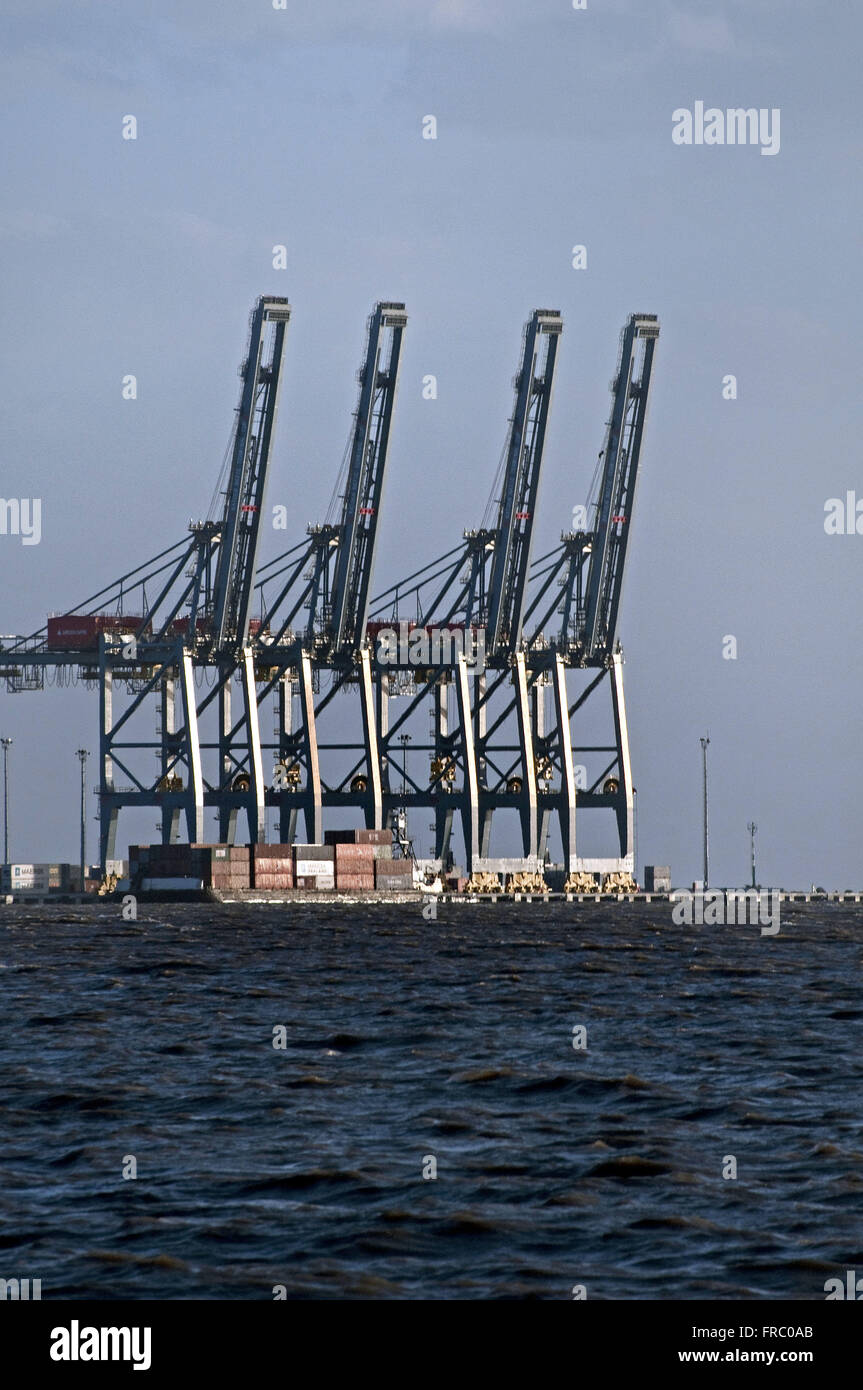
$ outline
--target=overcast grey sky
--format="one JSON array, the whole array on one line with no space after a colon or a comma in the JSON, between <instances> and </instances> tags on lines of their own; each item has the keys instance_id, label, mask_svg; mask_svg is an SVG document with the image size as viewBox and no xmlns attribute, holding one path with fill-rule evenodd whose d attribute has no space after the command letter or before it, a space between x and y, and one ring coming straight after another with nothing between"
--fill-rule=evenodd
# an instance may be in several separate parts
<instances>
[{"instance_id":1,"label":"overcast grey sky","mask_svg":"<svg viewBox=\"0 0 863 1390\"><path fill-rule=\"evenodd\" d=\"M279 11L267 0L140 0L107 4L4 0L0 89L4 124L0 258L3 308L0 494L42 498L42 543L0 535L1 631L27 632L183 534L188 519L206 512L231 424L251 304L259 293L287 294L294 308L269 500L290 504L296 537L325 512L349 427L367 313L377 299L404 299L409 312L376 588L447 548L481 518L504 438L522 324L534 307L560 308L565 321L546 459L539 544L556 538L584 497L602 439L620 328L630 311L657 312L662 325L621 621L639 820L639 862L670 863L679 883L700 873L700 734L710 729L714 882L740 882L748 866L747 820L758 821L762 881L860 886L861 654L858 584L863 537L825 534L824 502L863 486L860 452L860 9L848 0L653 0L487 0L291 0ZM76 746L96 747L97 701L80 691L0 697L0 732L12 736L12 856L16 860L76 857ZM781 110L781 149L769 158L756 146L676 146L671 113L696 103ZM153 838L151 814L121 823L122 841ZM121 399L124 374L138 376L138 400ZM422 400L424 374L438 376L438 400ZM587 245L587 269L571 268L572 245ZM272 269L272 247L287 246L287 269ZM137 117L138 139L121 139L125 115ZM738 399L723 400L723 377L737 376ZM422 118L436 116L438 139L422 139ZM738 638L738 660L722 659L727 634Z\"/></svg>"}]
</instances>

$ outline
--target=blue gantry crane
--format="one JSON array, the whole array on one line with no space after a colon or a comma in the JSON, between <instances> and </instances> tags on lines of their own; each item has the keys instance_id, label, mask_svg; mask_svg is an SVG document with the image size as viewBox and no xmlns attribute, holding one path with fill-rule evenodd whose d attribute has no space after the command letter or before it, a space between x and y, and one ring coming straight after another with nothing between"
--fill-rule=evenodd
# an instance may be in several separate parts
<instances>
[{"instance_id":1,"label":"blue gantry crane","mask_svg":"<svg viewBox=\"0 0 863 1390\"><path fill-rule=\"evenodd\" d=\"M165 842L177 839L184 816L190 842L203 839L205 809L217 812L220 839L233 842L244 810L252 841L265 837L267 807L278 811L280 840L292 841L302 812L307 840L321 840L324 808L357 808L369 826L390 824L401 806L433 810L436 861L448 861L455 815L460 815L467 869L495 868L490 851L493 817L508 810L520 819L523 863L541 865L555 814L569 873L632 869L632 788L618 620L659 325L654 315L633 314L624 327L607 428L584 527L562 533L559 545L534 561L532 550L562 322L559 312L536 309L526 324L501 470L483 525L447 552L370 600L406 315L403 303L380 301L370 316L357 405L331 515L275 560L258 565L290 307L285 299L263 295L253 308L239 404L226 460L222 502L182 540L30 636L1 641L0 671L10 692L81 680L99 689L101 860L114 857L119 809L155 805ZM580 808L615 812L620 854L592 860L576 852L576 799ZM615 739L606 745L580 746L576 737L588 700L606 679L610 680ZM414 738L408 763L406 729L424 704L432 716L428 742ZM382 629L411 636L410 653L384 645ZM261 711L271 701L275 717L273 739L260 737ZM155 702L156 737L141 728L142 712ZM568 684L580 675L588 683L573 696ZM141 759L155 753L157 769L147 773ZM391 776L400 759L403 787ZM359 706L336 697L359 693Z\"/></svg>"}]
</instances>

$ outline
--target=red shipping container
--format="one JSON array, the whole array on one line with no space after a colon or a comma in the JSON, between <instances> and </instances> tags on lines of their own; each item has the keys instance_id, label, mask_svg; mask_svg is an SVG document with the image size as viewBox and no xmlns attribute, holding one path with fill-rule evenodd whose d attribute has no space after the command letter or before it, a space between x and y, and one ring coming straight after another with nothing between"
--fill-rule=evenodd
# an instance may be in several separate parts
<instances>
[{"instance_id":1,"label":"red shipping container","mask_svg":"<svg viewBox=\"0 0 863 1390\"><path fill-rule=\"evenodd\" d=\"M412 878L413 870L413 862L409 859L403 858L401 859L386 859L374 861L376 878L382 876Z\"/></svg>"},{"instance_id":2,"label":"red shipping container","mask_svg":"<svg viewBox=\"0 0 863 1390\"><path fill-rule=\"evenodd\" d=\"M47 619L47 646L52 649L86 650L97 648L99 633L117 634L136 633L143 620L141 616L121 616L105 614L77 615L56 615ZM148 626L147 635L152 630Z\"/></svg>"},{"instance_id":3,"label":"red shipping container","mask_svg":"<svg viewBox=\"0 0 863 1390\"><path fill-rule=\"evenodd\" d=\"M336 891L340 892L361 891L374 891L374 874L351 873L349 874L340 874L336 880Z\"/></svg>"},{"instance_id":4,"label":"red shipping container","mask_svg":"<svg viewBox=\"0 0 863 1390\"><path fill-rule=\"evenodd\" d=\"M293 862L289 859L279 859L269 858L255 861L252 867L251 876L255 886L262 877L276 874L293 878Z\"/></svg>"},{"instance_id":5,"label":"red shipping container","mask_svg":"<svg viewBox=\"0 0 863 1390\"><path fill-rule=\"evenodd\" d=\"M253 886L258 886L262 879L273 875L286 876L292 879L294 876L293 865L290 860L281 860L269 859L255 862L251 876Z\"/></svg>"},{"instance_id":6,"label":"red shipping container","mask_svg":"<svg viewBox=\"0 0 863 1390\"><path fill-rule=\"evenodd\" d=\"M358 829L356 833L356 843L366 845L391 845L392 841L392 832L388 829Z\"/></svg>"}]
</instances>

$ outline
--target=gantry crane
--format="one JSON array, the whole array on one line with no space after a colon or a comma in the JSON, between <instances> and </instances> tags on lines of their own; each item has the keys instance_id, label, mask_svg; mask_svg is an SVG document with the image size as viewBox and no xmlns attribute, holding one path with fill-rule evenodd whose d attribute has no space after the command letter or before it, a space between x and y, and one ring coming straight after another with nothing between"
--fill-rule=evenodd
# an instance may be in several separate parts
<instances>
[{"instance_id":1,"label":"gantry crane","mask_svg":"<svg viewBox=\"0 0 863 1390\"><path fill-rule=\"evenodd\" d=\"M359 682L366 768L353 774L349 791L354 804L362 804L369 826L382 826L382 781L370 658L365 632L402 347L407 318L403 302L380 301L369 317L365 357L359 372L360 389L349 447L340 520L309 527L310 543L298 556L296 547L265 566L258 585L271 634L266 653L271 674L258 698L279 691L278 739L273 749L278 774L273 794L280 808L281 833L285 839L294 839L297 813L302 808L310 840L320 839L323 796L319 754L328 747L318 740L317 717L345 685ZM333 673L330 689L316 707L316 676L322 667ZM299 727L294 730L292 715L293 678L285 669L295 672L301 708ZM290 626L304 608L309 616L298 634ZM299 577L305 576L305 587L297 593Z\"/></svg>"},{"instance_id":2,"label":"gantry crane","mask_svg":"<svg viewBox=\"0 0 863 1390\"><path fill-rule=\"evenodd\" d=\"M158 806L164 841L176 838L184 814L189 840L202 839L205 807L217 810L221 840L234 840L239 811L247 811L250 840L264 837L267 806L278 810L280 839L292 840L302 811L308 840L321 839L324 808L359 808L369 826L390 823L399 805L434 808L437 859L447 857L455 812L461 816L468 869L488 864L493 815L508 808L519 813L524 861L538 863L545 852L552 815L559 815L566 869L632 868L632 788L617 624L659 325L653 315L633 315L625 325L590 525L562 535L559 547L532 562L531 551L562 320L556 311L536 310L527 324L492 523L465 533L462 542L369 602L406 314L402 303L380 301L370 318L358 400L347 451L340 518L310 527L306 538L258 570L258 555L290 308L286 300L262 296L253 312L221 512L191 526L190 535L35 634L2 642L1 671L9 690L41 689L47 678L93 682L100 692L100 798L102 860L114 857L118 810L123 806ZM578 806L616 812L620 855L588 861L575 850L576 755L603 759L578 790ZM411 658L383 658L379 630L386 621L407 628L446 629L456 635L419 669ZM580 749L572 740L588 698L610 676L615 730L613 744ZM403 730L423 702L431 705L431 739L412 748L429 760L425 771L408 770ZM156 742L132 728L151 695L159 701ZM260 738L260 707L272 699L277 721L273 742ZM485 663L475 667L466 651L473 636L485 639ZM140 771L133 759L147 750L157 754L156 776ZM581 670L589 683L573 699L566 684ZM233 685L242 686L242 710L234 719L231 703ZM402 743L404 788L391 783ZM337 737L325 742L318 727L336 719ZM121 714L113 708L118 687L129 697ZM358 691L359 709L335 699ZM549 686L555 712L546 728Z\"/></svg>"},{"instance_id":3,"label":"gantry crane","mask_svg":"<svg viewBox=\"0 0 863 1390\"><path fill-rule=\"evenodd\" d=\"M467 672L455 678L460 697L457 719L453 721L440 672L435 672L435 742L429 793L415 784L411 790L417 804L434 806L436 819L436 855L446 854L454 809L462 809L468 864L481 864L488 856L493 812L511 805L520 812L525 857L540 860L546 852L551 815L558 813L567 869L633 869L632 780L622 678L623 656L615 637L659 324L654 315L636 314L624 326L616 375L612 385L612 410L600 459L600 484L590 529L562 535L560 547L534 562L529 575L534 591L527 602L524 586L519 591L521 622L508 649L499 639L487 658L487 672L470 677L474 698L467 697ZM383 593L373 607L380 614L400 598L414 600L424 620L437 616L441 622L459 612L482 612L484 563L495 548L495 532L467 532L468 552L456 547ZM581 808L614 810L618 828L620 856L595 861L577 855L575 821L577 765L574 758L570 724L607 675L611 681L614 742L581 751L610 758L577 790ZM566 672L574 668L598 669L573 703L567 694ZM506 718L515 713L519 743L508 747L499 741ZM511 680L513 691L488 725L492 699L505 691ZM552 726L546 728L545 690L550 686L553 702ZM547 627L557 610L563 619L558 632L547 636ZM448 790L447 780L458 768L462 786ZM497 761L496 752L517 753L515 760ZM411 712L410 706L392 728L394 734ZM487 612L507 613L506 602ZM423 605L422 595L430 591L435 597Z\"/></svg>"}]
</instances>

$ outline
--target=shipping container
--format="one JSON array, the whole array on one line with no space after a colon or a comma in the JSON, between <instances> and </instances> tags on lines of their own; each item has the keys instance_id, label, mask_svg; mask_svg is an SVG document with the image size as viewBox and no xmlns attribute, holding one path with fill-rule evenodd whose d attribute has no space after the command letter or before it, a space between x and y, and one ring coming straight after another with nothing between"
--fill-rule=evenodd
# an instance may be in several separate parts
<instances>
[{"instance_id":1,"label":"shipping container","mask_svg":"<svg viewBox=\"0 0 863 1390\"><path fill-rule=\"evenodd\" d=\"M252 887L256 888L274 886L282 886L289 887L293 885L294 874L292 861L269 859L259 861L255 864L250 878Z\"/></svg>"},{"instance_id":2,"label":"shipping container","mask_svg":"<svg viewBox=\"0 0 863 1390\"><path fill-rule=\"evenodd\" d=\"M49 649L64 650L91 650L97 648L100 632L116 636L135 635L143 620L142 616L97 614L93 615L73 615L54 615L47 618L47 645ZM152 631L149 625L145 630L145 637L150 636Z\"/></svg>"},{"instance_id":3,"label":"shipping container","mask_svg":"<svg viewBox=\"0 0 863 1390\"><path fill-rule=\"evenodd\" d=\"M318 859L304 859L296 858L294 862L294 873L298 876L314 876L321 875L332 878L334 873L334 866L332 862L322 861Z\"/></svg>"},{"instance_id":4,"label":"shipping container","mask_svg":"<svg viewBox=\"0 0 863 1390\"><path fill-rule=\"evenodd\" d=\"M402 875L377 875L375 879L375 888L379 891L405 891L413 889L413 879Z\"/></svg>"},{"instance_id":5,"label":"shipping container","mask_svg":"<svg viewBox=\"0 0 863 1390\"><path fill-rule=\"evenodd\" d=\"M294 860L309 861L334 860L334 846L326 844L317 844L296 844L292 846Z\"/></svg>"},{"instance_id":6,"label":"shipping container","mask_svg":"<svg viewBox=\"0 0 863 1390\"><path fill-rule=\"evenodd\" d=\"M325 844L330 845L352 844L357 845L391 845L392 833L389 829L369 829L361 828L326 831L324 836Z\"/></svg>"},{"instance_id":7,"label":"shipping container","mask_svg":"<svg viewBox=\"0 0 863 1390\"><path fill-rule=\"evenodd\" d=\"M336 882L336 889L340 892L374 891L374 875L365 873L348 873L338 875Z\"/></svg>"},{"instance_id":8,"label":"shipping container","mask_svg":"<svg viewBox=\"0 0 863 1390\"><path fill-rule=\"evenodd\" d=\"M359 844L384 846L392 844L392 833L390 829L358 829L356 832L356 842Z\"/></svg>"},{"instance_id":9,"label":"shipping container","mask_svg":"<svg viewBox=\"0 0 863 1390\"><path fill-rule=\"evenodd\" d=\"M336 866L341 862L366 862L370 864L374 861L374 850L375 846L366 844L339 843L333 846Z\"/></svg>"},{"instance_id":10,"label":"shipping container","mask_svg":"<svg viewBox=\"0 0 863 1390\"><path fill-rule=\"evenodd\" d=\"M412 878L413 872L413 861L405 858L400 859L374 860L376 877L382 876Z\"/></svg>"}]
</instances>

